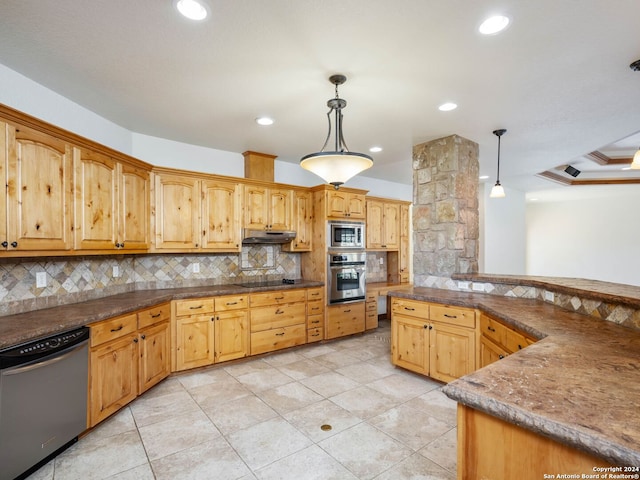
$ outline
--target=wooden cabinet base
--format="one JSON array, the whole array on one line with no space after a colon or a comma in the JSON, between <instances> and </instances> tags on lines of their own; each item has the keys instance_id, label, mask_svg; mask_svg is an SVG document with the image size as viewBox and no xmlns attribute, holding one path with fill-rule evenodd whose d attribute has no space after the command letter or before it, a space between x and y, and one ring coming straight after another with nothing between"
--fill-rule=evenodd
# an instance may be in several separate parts
<instances>
[{"instance_id":1,"label":"wooden cabinet base","mask_svg":"<svg viewBox=\"0 0 640 480\"><path fill-rule=\"evenodd\" d=\"M594 473L593 467L609 466L608 462L578 450L471 408L458 404L458 480L477 479L505 480L516 479L526 480L530 479L557 478L557 474L578 475Z\"/></svg>"}]
</instances>

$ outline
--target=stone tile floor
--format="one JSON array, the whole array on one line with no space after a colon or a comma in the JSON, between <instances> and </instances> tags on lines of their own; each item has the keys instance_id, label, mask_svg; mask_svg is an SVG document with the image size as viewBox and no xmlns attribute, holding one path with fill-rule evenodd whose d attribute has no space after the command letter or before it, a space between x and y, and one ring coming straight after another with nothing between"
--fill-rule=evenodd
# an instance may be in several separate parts
<instances>
[{"instance_id":1,"label":"stone tile floor","mask_svg":"<svg viewBox=\"0 0 640 480\"><path fill-rule=\"evenodd\" d=\"M439 383L394 367L390 362L389 322L382 322L378 330L320 345L311 345L254 359L175 375L150 390L85 436L75 445L30 476L28 480L108 479L112 480L253 479L366 479L389 480L416 479L454 479L456 471L456 404L441 393ZM320 429L325 424L331 425L331 430Z\"/></svg>"}]
</instances>

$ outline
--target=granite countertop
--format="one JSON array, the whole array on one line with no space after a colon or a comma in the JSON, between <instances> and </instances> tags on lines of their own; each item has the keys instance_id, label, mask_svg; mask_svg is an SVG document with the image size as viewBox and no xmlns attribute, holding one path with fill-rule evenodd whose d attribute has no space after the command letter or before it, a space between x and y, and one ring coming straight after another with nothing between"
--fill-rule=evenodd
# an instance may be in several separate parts
<instances>
[{"instance_id":1,"label":"granite countertop","mask_svg":"<svg viewBox=\"0 0 640 480\"><path fill-rule=\"evenodd\" d=\"M452 399L473 408L586 452L619 466L640 466L640 331L562 309L538 300L507 297L416 287L409 291L389 291L391 296L477 308L538 339L537 343L448 384L443 390Z\"/></svg>"},{"instance_id":2,"label":"granite countertop","mask_svg":"<svg viewBox=\"0 0 640 480\"><path fill-rule=\"evenodd\" d=\"M172 300L229 295L247 294L257 292L323 286L323 282L307 281L299 281L293 284L281 284L274 286L254 286L249 288L236 285L219 285L153 290L142 290L105 297L84 302L0 317L0 348L4 348L99 321L105 319L161 304Z\"/></svg>"}]
</instances>

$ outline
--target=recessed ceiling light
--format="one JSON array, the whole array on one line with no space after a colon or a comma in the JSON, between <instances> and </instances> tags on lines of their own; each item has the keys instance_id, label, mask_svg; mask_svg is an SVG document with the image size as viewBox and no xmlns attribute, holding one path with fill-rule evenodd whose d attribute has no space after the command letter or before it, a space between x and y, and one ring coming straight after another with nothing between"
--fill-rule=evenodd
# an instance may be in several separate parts
<instances>
[{"instance_id":1,"label":"recessed ceiling light","mask_svg":"<svg viewBox=\"0 0 640 480\"><path fill-rule=\"evenodd\" d=\"M274 121L272 118L268 117L259 117L255 119L256 123L257 123L260 125L266 126L271 125L275 122Z\"/></svg>"},{"instance_id":2,"label":"recessed ceiling light","mask_svg":"<svg viewBox=\"0 0 640 480\"><path fill-rule=\"evenodd\" d=\"M489 175L483 175L478 178L481 180L485 180L489 178Z\"/></svg>"},{"instance_id":3,"label":"recessed ceiling light","mask_svg":"<svg viewBox=\"0 0 640 480\"><path fill-rule=\"evenodd\" d=\"M510 21L509 17L502 15L495 15L484 20L478 29L481 34L487 35L491 35L496 34L502 31L509 25Z\"/></svg>"},{"instance_id":4,"label":"recessed ceiling light","mask_svg":"<svg viewBox=\"0 0 640 480\"><path fill-rule=\"evenodd\" d=\"M382 151L383 150L382 147L376 146L372 147L368 150L372 153L377 153Z\"/></svg>"},{"instance_id":5,"label":"recessed ceiling light","mask_svg":"<svg viewBox=\"0 0 640 480\"><path fill-rule=\"evenodd\" d=\"M175 5L178 11L184 16L189 19L199 21L204 20L208 15L208 6L204 1L200 0L175 0Z\"/></svg>"},{"instance_id":6,"label":"recessed ceiling light","mask_svg":"<svg viewBox=\"0 0 640 480\"><path fill-rule=\"evenodd\" d=\"M438 109L441 111L449 111L453 110L457 108L457 104L451 102L447 102L439 106Z\"/></svg>"}]
</instances>

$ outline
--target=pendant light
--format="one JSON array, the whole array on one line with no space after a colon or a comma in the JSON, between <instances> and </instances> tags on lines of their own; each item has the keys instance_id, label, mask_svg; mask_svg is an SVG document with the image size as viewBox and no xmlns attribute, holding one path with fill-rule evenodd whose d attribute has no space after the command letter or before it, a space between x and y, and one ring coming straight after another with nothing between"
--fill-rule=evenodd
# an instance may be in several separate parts
<instances>
[{"instance_id":1,"label":"pendant light","mask_svg":"<svg viewBox=\"0 0 640 480\"><path fill-rule=\"evenodd\" d=\"M337 74L330 77L329 81L335 85L335 97L327 101L327 106L331 109L327 112L328 126L328 133L321 151L304 156L300 161L300 166L319 176L337 189L351 178L373 165L373 159L368 155L349 151L344 140L342 129L342 110L347 104L346 100L339 98L338 86L346 82L346 76ZM332 135L331 114L334 113L334 151L324 151Z\"/></svg>"},{"instance_id":2,"label":"pendant light","mask_svg":"<svg viewBox=\"0 0 640 480\"><path fill-rule=\"evenodd\" d=\"M499 177L500 163L500 142L501 136L508 130L504 129L498 129L493 131L493 134L497 136L498 138L497 176L496 182L491 191L490 196L492 198L501 198L505 197L505 192L503 187L500 183Z\"/></svg>"},{"instance_id":3,"label":"pendant light","mask_svg":"<svg viewBox=\"0 0 640 480\"><path fill-rule=\"evenodd\" d=\"M631 169L635 169L640 170L640 148L639 148L634 155L633 160L630 166Z\"/></svg>"}]
</instances>

